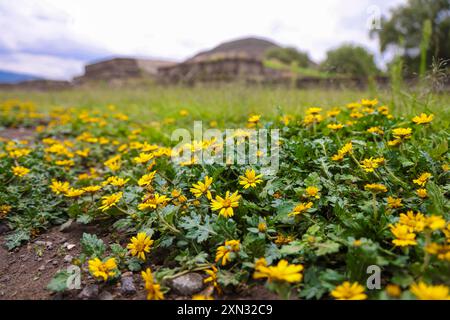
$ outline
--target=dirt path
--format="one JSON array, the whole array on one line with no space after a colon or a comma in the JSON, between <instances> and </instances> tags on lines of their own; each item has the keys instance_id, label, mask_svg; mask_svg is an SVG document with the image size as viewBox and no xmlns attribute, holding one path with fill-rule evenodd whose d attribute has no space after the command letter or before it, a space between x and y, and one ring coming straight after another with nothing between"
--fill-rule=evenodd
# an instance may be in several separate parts
<instances>
[{"instance_id":1,"label":"dirt path","mask_svg":"<svg viewBox=\"0 0 450 320\"><path fill-rule=\"evenodd\" d=\"M0 299L52 299L58 296L45 289L51 279L57 271L65 269L71 263L70 256L75 257L80 253L79 241L84 231L85 232L95 233L95 227L81 226L75 228L71 228L69 232L60 232L58 227L53 228L46 233L39 236L30 243L12 251L8 251L3 245L5 235L0 236L0 272Z\"/></svg>"},{"instance_id":2,"label":"dirt path","mask_svg":"<svg viewBox=\"0 0 450 320\"><path fill-rule=\"evenodd\" d=\"M130 295L122 295L120 280L114 284L99 284L89 276L83 276L81 285L82 289L69 291L62 294L55 294L46 289L47 285L55 274L60 270L65 270L71 264L72 258L76 257L81 253L80 240L84 232L94 234L109 244L109 234L105 231L100 230L98 226L81 225L74 223L71 227L61 232L58 227L54 227L44 234L40 235L29 243L9 252L4 246L6 233L0 236L0 300L16 300L27 299L36 300L59 299L80 299L81 290L90 285L98 285L99 292L92 299L123 299L142 300L146 299L146 293L139 272L132 274L137 293ZM277 299L277 296L270 292L261 284L247 289L240 293L230 293L220 298L224 299ZM191 299L187 296L179 296L173 293L166 294L166 299ZM156 256L151 259L155 262L160 259Z\"/></svg>"}]
</instances>

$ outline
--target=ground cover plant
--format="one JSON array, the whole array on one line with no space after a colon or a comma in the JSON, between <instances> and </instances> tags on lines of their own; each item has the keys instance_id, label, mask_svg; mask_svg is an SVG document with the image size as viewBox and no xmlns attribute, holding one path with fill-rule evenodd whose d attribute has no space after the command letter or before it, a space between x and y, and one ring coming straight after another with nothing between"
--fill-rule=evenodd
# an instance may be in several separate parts
<instances>
[{"instance_id":1,"label":"ground cover plant","mask_svg":"<svg viewBox=\"0 0 450 320\"><path fill-rule=\"evenodd\" d=\"M112 287L125 272L139 273L149 300L170 297L173 279L193 272L202 275L206 290L187 298L202 299L225 298L247 287L262 285L281 298L324 299L448 299L450 278L449 156L446 112L435 105L420 110L420 102L411 112L394 112L383 100L361 98L302 108L300 112L273 107L269 116L255 110L240 113L241 119L208 117L205 126L223 128L231 124L240 129L235 136L237 143L249 144L247 128L280 129L280 168L276 171L266 170L261 165L203 164L196 159L180 164L172 163L171 157L176 150L169 138L171 129L192 123L196 109L172 109L170 115L159 114L154 120L141 121L126 108L114 105L92 108L86 105L54 108L20 100L5 100L1 105L1 125L5 127L28 127L35 131L31 139L3 139L0 143L0 219L12 229L5 238L8 249L13 250L55 225L85 224L106 226L114 236L107 242L92 233L85 233L80 240L81 253L70 262L81 269L81 278ZM49 291L68 291L69 272L61 269L49 284ZM380 289L367 288L368 269L371 265L381 269ZM194 141L185 147L193 151L212 148L220 151L223 146L213 140Z\"/></svg>"}]
</instances>

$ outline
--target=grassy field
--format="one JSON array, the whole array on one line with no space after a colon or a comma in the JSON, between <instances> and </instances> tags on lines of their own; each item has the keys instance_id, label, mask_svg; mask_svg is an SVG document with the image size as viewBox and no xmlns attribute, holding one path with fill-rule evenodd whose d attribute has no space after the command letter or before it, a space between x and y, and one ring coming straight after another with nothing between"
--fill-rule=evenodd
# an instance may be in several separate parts
<instances>
[{"instance_id":1,"label":"grassy field","mask_svg":"<svg viewBox=\"0 0 450 320\"><path fill-rule=\"evenodd\" d=\"M281 113L285 114L302 115L305 109L312 106L319 106L325 109L334 107L343 106L350 102L357 101L363 98L378 98L382 104L386 104L391 108L394 115L407 117L411 117L421 112L433 113L437 115L434 125L448 127L450 115L450 94L426 94L419 91L410 94L405 91L394 93L383 91L369 90L365 91L351 90L327 90L323 89L303 90L294 90L286 88L247 87L234 85L218 87L197 87L193 88L181 87L150 87L123 88L117 89L99 86L92 88L83 88L72 90L50 92L26 91L0 91L0 101L15 98L36 103L39 110L46 110L54 106L73 107L100 108L115 105L117 109L130 115L133 120L144 121L158 121L169 118L178 118L180 110L186 109L189 113L186 123L192 122L192 120L217 121L220 127L232 123L244 123L250 113L260 114L266 119L272 119Z\"/></svg>"}]
</instances>

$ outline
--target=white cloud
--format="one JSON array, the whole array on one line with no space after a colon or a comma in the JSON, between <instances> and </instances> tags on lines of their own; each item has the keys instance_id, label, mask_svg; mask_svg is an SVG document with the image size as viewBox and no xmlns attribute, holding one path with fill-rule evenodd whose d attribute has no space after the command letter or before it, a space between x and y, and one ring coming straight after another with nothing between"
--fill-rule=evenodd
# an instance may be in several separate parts
<instances>
[{"instance_id":1,"label":"white cloud","mask_svg":"<svg viewBox=\"0 0 450 320\"><path fill-rule=\"evenodd\" d=\"M45 55L21 53L15 54L0 54L0 70L3 70L28 74L58 80L70 80L75 75L83 74L84 62L79 60L67 58L62 58L49 55Z\"/></svg>"},{"instance_id":2,"label":"white cloud","mask_svg":"<svg viewBox=\"0 0 450 320\"><path fill-rule=\"evenodd\" d=\"M225 3L206 0L193 0L189 1L175 0L156 1L142 0L113 1L107 0L22 0L8 1L7 5L0 0L0 51L19 52L42 55L55 56L67 61L67 65L73 67L61 67L67 72L72 72L75 59L84 62L107 55L135 55L182 60L201 50L214 46L223 41L246 36L260 36L269 38L283 45L292 45L300 49L308 51L315 60L323 59L327 50L344 42L353 42L360 43L376 51L377 42L368 38L367 20L370 16L366 9L371 5L377 5L385 15L388 8L404 2L406 0L349 0L345 1L333 0L300 1L288 0L229 0ZM0 56L0 68L4 65ZM33 68L31 61L27 66Z\"/></svg>"}]
</instances>

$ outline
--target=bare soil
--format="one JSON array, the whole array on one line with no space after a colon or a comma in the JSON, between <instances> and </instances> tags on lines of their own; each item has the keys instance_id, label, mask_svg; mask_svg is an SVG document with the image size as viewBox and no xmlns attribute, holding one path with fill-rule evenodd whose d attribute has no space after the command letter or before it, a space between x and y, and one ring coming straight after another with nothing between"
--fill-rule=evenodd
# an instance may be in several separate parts
<instances>
[{"instance_id":1,"label":"bare soil","mask_svg":"<svg viewBox=\"0 0 450 320\"><path fill-rule=\"evenodd\" d=\"M72 262L66 258L69 255L75 258L81 253L80 240L84 232L95 234L106 243L110 243L110 235L106 228L102 230L99 226L74 224L62 232L59 227L54 227L47 232L38 236L28 243L12 251L8 251L4 246L4 239L7 234L0 235L0 300L21 300L25 299L36 300L44 300L77 299L82 289L69 291L62 294L56 294L46 289L49 282L58 271L65 270ZM114 284L99 284L100 297L95 299L101 299L102 294L107 294L111 299L146 300L146 293L139 272L135 272L133 277L137 292L130 296L123 296L120 289L120 281ZM246 287L239 293L230 292L220 297L215 297L221 299L253 299L258 300L277 299L276 295L270 292L262 285ZM97 283L92 277L83 276L81 287ZM164 253L156 253L150 257L154 263L163 262ZM189 299L191 298L170 293L165 298L170 299ZM212 293L212 287L207 287L201 293L208 294ZM68 245L76 245L69 250Z\"/></svg>"}]
</instances>

